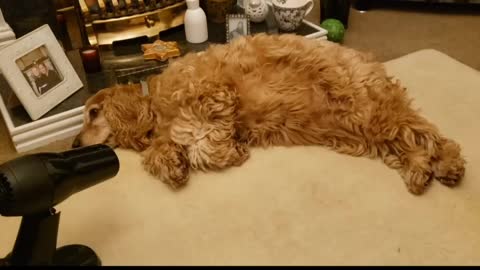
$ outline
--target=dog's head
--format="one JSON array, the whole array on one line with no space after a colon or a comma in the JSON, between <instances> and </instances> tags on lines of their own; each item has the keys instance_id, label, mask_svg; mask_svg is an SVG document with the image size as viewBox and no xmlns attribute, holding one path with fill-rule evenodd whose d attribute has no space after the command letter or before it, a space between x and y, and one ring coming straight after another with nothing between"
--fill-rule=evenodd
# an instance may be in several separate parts
<instances>
[{"instance_id":1,"label":"dog's head","mask_svg":"<svg viewBox=\"0 0 480 270\"><path fill-rule=\"evenodd\" d=\"M155 118L154 114L150 108L150 98L142 96L141 85L125 85L104 89L88 99L85 105L84 116L84 124L82 129L74 141L72 147L76 148L96 144L105 144L114 147L130 148L139 151L144 150L151 142L150 136L152 133L155 123Z\"/></svg>"}]
</instances>

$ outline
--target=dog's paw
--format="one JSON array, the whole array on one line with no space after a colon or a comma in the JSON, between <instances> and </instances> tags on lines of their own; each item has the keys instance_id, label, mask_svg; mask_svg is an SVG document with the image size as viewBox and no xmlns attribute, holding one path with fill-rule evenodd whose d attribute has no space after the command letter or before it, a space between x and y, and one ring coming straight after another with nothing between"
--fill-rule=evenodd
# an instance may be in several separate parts
<instances>
[{"instance_id":1,"label":"dog's paw","mask_svg":"<svg viewBox=\"0 0 480 270\"><path fill-rule=\"evenodd\" d=\"M235 166L241 166L250 156L249 149L247 144L242 144L238 143L236 146L237 155L235 159L233 160L232 165Z\"/></svg>"},{"instance_id":2,"label":"dog's paw","mask_svg":"<svg viewBox=\"0 0 480 270\"><path fill-rule=\"evenodd\" d=\"M150 173L169 185L172 189L177 189L183 186L187 183L189 176L189 163L183 152L176 147L166 144L159 147L148 149L143 153L144 158L143 163L144 168Z\"/></svg>"},{"instance_id":3,"label":"dog's paw","mask_svg":"<svg viewBox=\"0 0 480 270\"><path fill-rule=\"evenodd\" d=\"M409 192L415 195L422 195L430 184L433 178L433 174L431 172L415 171L408 171L404 176L405 183Z\"/></svg>"},{"instance_id":4,"label":"dog's paw","mask_svg":"<svg viewBox=\"0 0 480 270\"><path fill-rule=\"evenodd\" d=\"M435 170L435 178L441 183L447 186L452 187L458 185L460 181L464 176L465 172L464 161L460 160L457 160L456 162L448 164L448 166L445 164L441 164L441 162L436 166L438 170Z\"/></svg>"},{"instance_id":5,"label":"dog's paw","mask_svg":"<svg viewBox=\"0 0 480 270\"><path fill-rule=\"evenodd\" d=\"M435 178L440 182L445 185L451 187L457 185L464 176L465 172L465 167L466 161L461 155L460 151L460 147L455 142L451 141L447 141L442 147L440 152L439 159L433 162L432 166Z\"/></svg>"}]
</instances>

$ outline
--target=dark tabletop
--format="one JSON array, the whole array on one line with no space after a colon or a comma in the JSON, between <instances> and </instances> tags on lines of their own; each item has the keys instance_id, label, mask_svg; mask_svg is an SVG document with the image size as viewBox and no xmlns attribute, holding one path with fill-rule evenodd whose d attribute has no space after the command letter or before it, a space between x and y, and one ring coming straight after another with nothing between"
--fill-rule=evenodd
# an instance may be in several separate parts
<instances>
[{"instance_id":1,"label":"dark tabletop","mask_svg":"<svg viewBox=\"0 0 480 270\"><path fill-rule=\"evenodd\" d=\"M149 41L144 39L138 39L122 43L114 44L111 49L101 51L102 66L103 70L101 72L90 74L85 73L78 50L67 51L67 55L74 68L82 81L84 86L78 91L47 113L41 119L82 106L88 98L101 89L109 87L118 83L126 83L131 82L136 83L143 78L152 74L158 74L168 65L168 61L162 62L151 60L144 60L141 48L141 43L149 43ZM160 39L164 41L177 41L182 55L191 52L197 52L205 50L211 44L222 44L226 42L226 34L225 23L217 24L219 23L208 22L208 41L200 44L187 43L183 25L160 33ZM263 23L250 23L250 34L254 34L264 32L271 34L284 33L278 28L271 12ZM8 108L10 115L15 126L20 126L24 124L32 122L24 108L20 105L12 108ZM305 36L317 32L318 30L306 24L302 24L294 33ZM11 89L1 74L0 77L0 94L5 101ZM240 14L242 10L237 10Z\"/></svg>"},{"instance_id":2,"label":"dark tabletop","mask_svg":"<svg viewBox=\"0 0 480 270\"><path fill-rule=\"evenodd\" d=\"M182 52L183 53L203 51L211 44L221 44L226 43L226 28L225 23L215 23L208 21L208 41L200 44L192 44L187 42L186 39L183 26L168 30L160 33L160 39L164 41L177 41ZM286 33L279 29L272 14L271 9L267 17L264 22L258 23L250 22L250 34L265 33L273 34ZM306 24L303 24L293 33L304 36L317 32L318 30ZM243 13L243 9L237 8L237 13Z\"/></svg>"}]
</instances>

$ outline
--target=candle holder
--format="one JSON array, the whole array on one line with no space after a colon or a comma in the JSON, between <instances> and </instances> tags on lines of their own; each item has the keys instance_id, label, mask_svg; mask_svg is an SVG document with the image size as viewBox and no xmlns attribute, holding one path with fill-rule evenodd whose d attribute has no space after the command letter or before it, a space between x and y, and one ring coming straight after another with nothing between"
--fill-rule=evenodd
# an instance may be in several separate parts
<instances>
[{"instance_id":1,"label":"candle holder","mask_svg":"<svg viewBox=\"0 0 480 270\"><path fill-rule=\"evenodd\" d=\"M85 47L81 49L80 48L80 53L83 65L86 72L87 73L96 73L101 71L102 69L99 50L97 47L93 46L88 46L90 47Z\"/></svg>"}]
</instances>

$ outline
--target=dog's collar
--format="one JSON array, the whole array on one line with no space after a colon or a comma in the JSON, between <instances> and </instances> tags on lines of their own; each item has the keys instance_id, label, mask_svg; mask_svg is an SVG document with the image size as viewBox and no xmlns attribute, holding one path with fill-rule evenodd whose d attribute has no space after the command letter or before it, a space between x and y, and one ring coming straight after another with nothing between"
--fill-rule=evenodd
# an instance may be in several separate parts
<instances>
[{"instance_id":1,"label":"dog's collar","mask_svg":"<svg viewBox=\"0 0 480 270\"><path fill-rule=\"evenodd\" d=\"M149 90L147 81L143 80L141 80L140 83L141 83L142 93L143 96L148 96L149 94Z\"/></svg>"}]
</instances>

